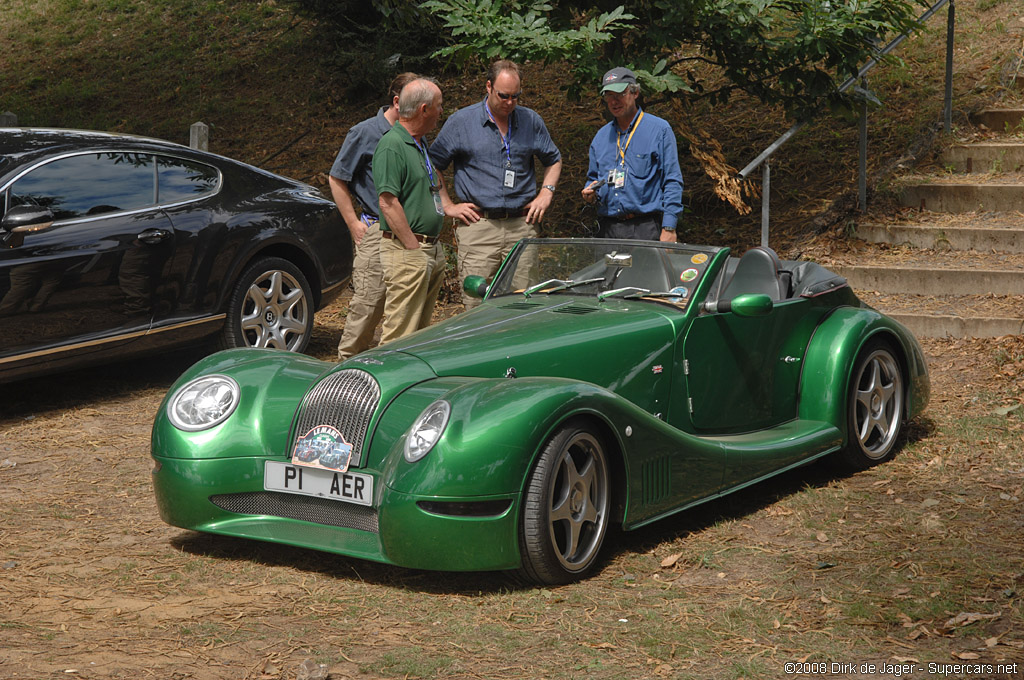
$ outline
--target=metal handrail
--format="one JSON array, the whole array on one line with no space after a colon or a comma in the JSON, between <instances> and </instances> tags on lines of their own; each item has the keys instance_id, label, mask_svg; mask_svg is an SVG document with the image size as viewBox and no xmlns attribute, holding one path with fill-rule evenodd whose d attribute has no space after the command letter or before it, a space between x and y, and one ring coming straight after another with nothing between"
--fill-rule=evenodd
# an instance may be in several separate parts
<instances>
[{"instance_id":1,"label":"metal handrail","mask_svg":"<svg viewBox=\"0 0 1024 680\"><path fill-rule=\"evenodd\" d=\"M772 155L812 119L806 119L796 123L762 152L738 173L739 179L746 179L754 170L763 165L762 178L762 222L761 245L767 247L770 215L769 203L770 187L770 160ZM916 21L920 24L924 23L948 3L947 26L946 67L943 118L944 130L948 133L951 127L952 93L952 63L955 16L955 0L939 0ZM872 58L859 69L857 75L851 77L839 86L838 90L841 94L863 79L872 68L879 63L879 59L892 51L909 36L903 32L878 52L878 56ZM860 207L862 212L866 211L866 103L861 110L859 179Z\"/></svg>"}]
</instances>

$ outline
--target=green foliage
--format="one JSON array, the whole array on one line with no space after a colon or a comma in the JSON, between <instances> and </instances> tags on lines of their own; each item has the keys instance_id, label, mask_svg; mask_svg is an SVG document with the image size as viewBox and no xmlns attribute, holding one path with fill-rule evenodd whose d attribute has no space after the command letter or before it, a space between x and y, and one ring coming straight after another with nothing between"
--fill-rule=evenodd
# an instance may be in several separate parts
<instances>
[{"instance_id":1,"label":"green foliage","mask_svg":"<svg viewBox=\"0 0 1024 680\"><path fill-rule=\"evenodd\" d=\"M795 117L822 106L846 107L860 100L857 92L838 93L838 85L854 73L887 41L900 33L918 31L916 3L905 0L628 0L620 5L606 0L585 3L571 0L427 0L419 6L444 22L452 42L434 54L464 62L477 57L572 62L577 80L573 93L593 88L599 75L614 65L631 66L648 92L672 97L707 98L722 104L736 91L744 91L767 103L781 103Z\"/></svg>"},{"instance_id":2,"label":"green foliage","mask_svg":"<svg viewBox=\"0 0 1024 680\"><path fill-rule=\"evenodd\" d=\"M298 13L316 19L325 42L321 58L343 73L351 91L385 92L392 78L401 71L431 72L432 53L441 46L440 23L414 3L396 0L286 0Z\"/></svg>"}]
</instances>

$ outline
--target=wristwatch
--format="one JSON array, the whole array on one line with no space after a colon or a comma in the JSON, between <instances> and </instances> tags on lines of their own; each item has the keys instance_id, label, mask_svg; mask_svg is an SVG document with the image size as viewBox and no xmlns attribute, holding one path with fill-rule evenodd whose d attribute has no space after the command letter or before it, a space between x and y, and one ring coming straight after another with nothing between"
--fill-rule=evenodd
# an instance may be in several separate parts
<instances>
[{"instance_id":1,"label":"wristwatch","mask_svg":"<svg viewBox=\"0 0 1024 680\"><path fill-rule=\"evenodd\" d=\"M556 185L547 184L542 186L542 188L550 190L553 194L556 190Z\"/></svg>"}]
</instances>

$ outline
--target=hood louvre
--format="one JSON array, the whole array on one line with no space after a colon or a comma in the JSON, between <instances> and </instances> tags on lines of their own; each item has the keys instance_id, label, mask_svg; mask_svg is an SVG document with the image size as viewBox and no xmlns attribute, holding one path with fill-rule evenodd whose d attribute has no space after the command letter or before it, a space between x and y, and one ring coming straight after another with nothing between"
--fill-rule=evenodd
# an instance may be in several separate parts
<instances>
[{"instance_id":1,"label":"hood louvre","mask_svg":"<svg viewBox=\"0 0 1024 680\"><path fill-rule=\"evenodd\" d=\"M588 314L599 311L599 310L593 307L575 306L572 305L568 306L550 310L554 313L581 315Z\"/></svg>"}]
</instances>

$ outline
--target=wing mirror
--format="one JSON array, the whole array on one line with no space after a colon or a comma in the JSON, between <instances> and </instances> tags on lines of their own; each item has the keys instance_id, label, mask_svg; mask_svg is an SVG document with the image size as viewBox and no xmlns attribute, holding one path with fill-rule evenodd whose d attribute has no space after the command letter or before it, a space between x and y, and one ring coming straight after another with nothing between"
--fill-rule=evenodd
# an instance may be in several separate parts
<instances>
[{"instance_id":1,"label":"wing mirror","mask_svg":"<svg viewBox=\"0 0 1024 680\"><path fill-rule=\"evenodd\" d=\"M471 297L482 299L486 296L489 286L485 277L475 276L468 276L464 279L463 286L463 291Z\"/></svg>"},{"instance_id":2,"label":"wing mirror","mask_svg":"<svg viewBox=\"0 0 1024 680\"><path fill-rule=\"evenodd\" d=\"M2 241L5 246L12 248L22 246L24 239L24 234L41 231L50 227L55 219L52 213L48 208L30 205L21 205L10 208L0 221L0 231L2 231Z\"/></svg>"},{"instance_id":3,"label":"wing mirror","mask_svg":"<svg viewBox=\"0 0 1024 680\"><path fill-rule=\"evenodd\" d=\"M766 294L745 294L728 301L719 301L704 303L704 311L712 313L726 313L730 312L742 317L755 317L768 315L772 310L774 305L771 297Z\"/></svg>"}]
</instances>

